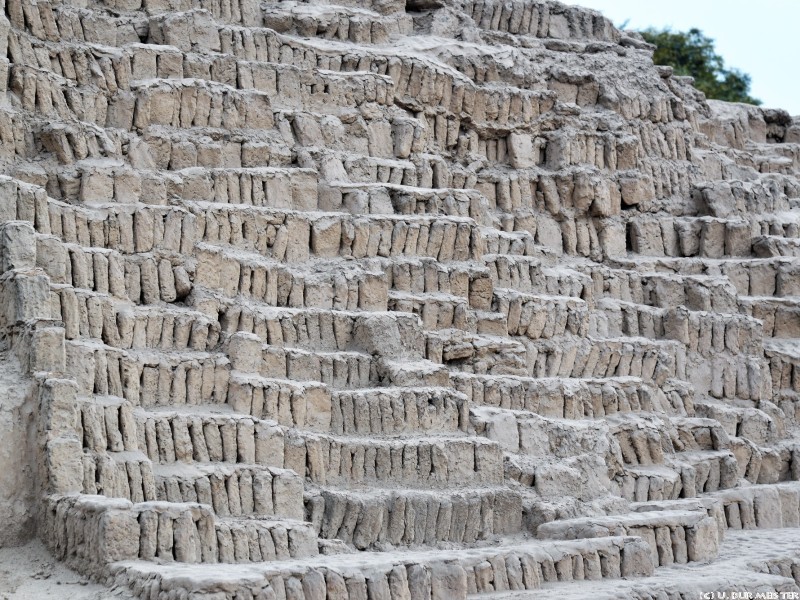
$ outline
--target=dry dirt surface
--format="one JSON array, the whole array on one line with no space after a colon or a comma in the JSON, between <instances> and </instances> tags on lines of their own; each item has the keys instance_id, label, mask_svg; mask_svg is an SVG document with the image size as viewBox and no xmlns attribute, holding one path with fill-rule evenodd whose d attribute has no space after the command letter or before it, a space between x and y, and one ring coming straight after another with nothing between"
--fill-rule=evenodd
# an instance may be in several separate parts
<instances>
[{"instance_id":1,"label":"dry dirt surface","mask_svg":"<svg viewBox=\"0 0 800 600\"><path fill-rule=\"evenodd\" d=\"M89 581L89 579L80 575L54 559L40 542L36 541L20 547L0 548L0 600L104 600L108 599L129 600L133 597L120 590L113 590Z\"/></svg>"}]
</instances>

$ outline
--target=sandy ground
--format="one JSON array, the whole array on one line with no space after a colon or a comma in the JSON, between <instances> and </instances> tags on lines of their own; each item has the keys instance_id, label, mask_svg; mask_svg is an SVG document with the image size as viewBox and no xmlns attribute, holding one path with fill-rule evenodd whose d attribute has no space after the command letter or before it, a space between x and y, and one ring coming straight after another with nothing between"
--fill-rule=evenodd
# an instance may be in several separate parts
<instances>
[{"instance_id":1,"label":"sandy ground","mask_svg":"<svg viewBox=\"0 0 800 600\"><path fill-rule=\"evenodd\" d=\"M43 545L38 540L21 547L0 548L0 600L132 600L133 596L122 590L113 591L103 586L92 583L86 578L71 570L51 557Z\"/></svg>"}]
</instances>

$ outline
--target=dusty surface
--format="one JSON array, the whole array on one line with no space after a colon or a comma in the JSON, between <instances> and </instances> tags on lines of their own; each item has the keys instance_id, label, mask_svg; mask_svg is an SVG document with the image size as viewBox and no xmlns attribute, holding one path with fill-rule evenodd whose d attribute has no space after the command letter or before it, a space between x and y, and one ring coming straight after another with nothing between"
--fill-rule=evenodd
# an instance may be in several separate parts
<instances>
[{"instance_id":1,"label":"dusty surface","mask_svg":"<svg viewBox=\"0 0 800 600\"><path fill-rule=\"evenodd\" d=\"M121 590L111 590L105 586L90 582L87 578L76 573L54 559L40 541L33 541L24 546L0 548L0 600L104 600L109 599L126 600L133 597Z\"/></svg>"}]
</instances>

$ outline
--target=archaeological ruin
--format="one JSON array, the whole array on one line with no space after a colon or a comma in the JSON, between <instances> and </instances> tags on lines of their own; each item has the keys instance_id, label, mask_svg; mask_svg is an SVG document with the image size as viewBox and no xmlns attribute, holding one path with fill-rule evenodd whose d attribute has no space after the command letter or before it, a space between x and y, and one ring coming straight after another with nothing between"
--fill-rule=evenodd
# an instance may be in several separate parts
<instances>
[{"instance_id":1,"label":"archaeological ruin","mask_svg":"<svg viewBox=\"0 0 800 600\"><path fill-rule=\"evenodd\" d=\"M653 46L592 10L540 0L0 0L0 547L41 539L54 558L103 585L144 600L403 600L618 599L697 600L733 590L800 599L800 120L781 110L707 100L686 78L652 62Z\"/></svg>"}]
</instances>

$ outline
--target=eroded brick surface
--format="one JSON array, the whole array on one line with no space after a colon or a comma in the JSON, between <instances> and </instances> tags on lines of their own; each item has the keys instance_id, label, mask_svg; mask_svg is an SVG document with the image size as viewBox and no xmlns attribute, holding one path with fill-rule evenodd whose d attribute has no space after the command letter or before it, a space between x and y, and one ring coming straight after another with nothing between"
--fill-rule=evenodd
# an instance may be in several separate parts
<instances>
[{"instance_id":1,"label":"eroded brick surface","mask_svg":"<svg viewBox=\"0 0 800 600\"><path fill-rule=\"evenodd\" d=\"M25 527L33 520L52 553L73 568L150 600L428 600L520 592L583 593L568 581L640 578L641 585L597 588L634 597L689 597L663 573L687 563L725 563L729 568L692 580L702 592L739 584L783 591L797 589L797 558L770 555L767 563L740 563L725 546L725 530L800 528L800 455L796 437L800 383L800 123L783 112L705 100L686 79L651 63L651 47L591 10L541 1L322 2L6 0L0 31L0 230L0 326L7 367L31 386L32 458L39 501L27 489Z\"/></svg>"}]
</instances>

